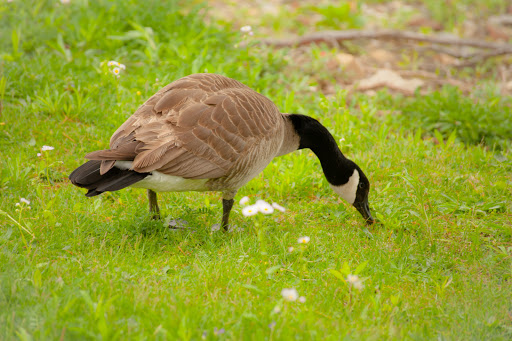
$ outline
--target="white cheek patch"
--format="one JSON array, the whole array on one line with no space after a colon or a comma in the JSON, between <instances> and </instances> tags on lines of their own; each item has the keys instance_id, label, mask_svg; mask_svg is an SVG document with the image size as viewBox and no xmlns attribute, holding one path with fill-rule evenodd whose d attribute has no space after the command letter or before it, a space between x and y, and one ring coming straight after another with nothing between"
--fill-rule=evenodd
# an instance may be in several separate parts
<instances>
[{"instance_id":1,"label":"white cheek patch","mask_svg":"<svg viewBox=\"0 0 512 341\"><path fill-rule=\"evenodd\" d=\"M360 177L359 173L356 168L353 173L350 177L347 183L342 185L338 186L331 185L332 189L345 200L351 204L353 204L355 200L358 186Z\"/></svg>"}]
</instances>

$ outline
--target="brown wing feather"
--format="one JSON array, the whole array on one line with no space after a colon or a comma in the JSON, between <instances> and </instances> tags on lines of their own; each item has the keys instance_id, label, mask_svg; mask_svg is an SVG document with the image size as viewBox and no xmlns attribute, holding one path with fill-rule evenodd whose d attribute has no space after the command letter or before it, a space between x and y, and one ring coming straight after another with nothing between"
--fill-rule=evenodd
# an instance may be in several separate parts
<instances>
[{"instance_id":1,"label":"brown wing feather","mask_svg":"<svg viewBox=\"0 0 512 341\"><path fill-rule=\"evenodd\" d=\"M102 170L113 167L112 160L133 160L133 169L138 172L148 172L157 170L166 174L191 178L217 178L225 176L247 150L270 137L278 127L279 111L271 101L238 81L217 74L196 74L185 77L167 85L145 102L113 135L110 141L110 150L92 152L85 157L95 160L106 160Z\"/></svg>"}]
</instances>

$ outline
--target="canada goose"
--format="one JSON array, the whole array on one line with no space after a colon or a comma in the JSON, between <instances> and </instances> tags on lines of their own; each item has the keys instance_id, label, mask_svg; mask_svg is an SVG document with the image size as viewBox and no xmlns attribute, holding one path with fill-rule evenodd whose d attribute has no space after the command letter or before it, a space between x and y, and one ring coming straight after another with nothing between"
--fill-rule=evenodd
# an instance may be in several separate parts
<instances>
[{"instance_id":1,"label":"canada goose","mask_svg":"<svg viewBox=\"0 0 512 341\"><path fill-rule=\"evenodd\" d=\"M190 75L168 84L150 98L124 123L117 130L110 139L110 149L91 152L84 157L90 160L72 172L69 178L74 185L88 189L87 197L98 195L106 191L115 191L129 186L147 189L150 209L156 219L159 215L156 192L181 191L221 191L223 195L222 227L227 230L229 216L237 191L266 167L274 157L283 155L299 149L310 148L319 159L326 178L333 190L357 209L368 223L374 223L368 203L369 181L361 169L343 155L329 131L314 118L297 114L282 114L272 101L243 84L222 75L204 73Z\"/></svg>"}]
</instances>

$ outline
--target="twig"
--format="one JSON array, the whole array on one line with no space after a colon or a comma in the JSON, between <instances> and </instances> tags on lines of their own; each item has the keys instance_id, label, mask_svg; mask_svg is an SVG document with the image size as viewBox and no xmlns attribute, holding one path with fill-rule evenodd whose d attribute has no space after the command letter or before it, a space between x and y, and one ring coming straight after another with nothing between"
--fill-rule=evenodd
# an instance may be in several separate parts
<instances>
[{"instance_id":1,"label":"twig","mask_svg":"<svg viewBox=\"0 0 512 341\"><path fill-rule=\"evenodd\" d=\"M177 245L178 248L184 256L187 256L187 254L183 251L179 245Z\"/></svg>"},{"instance_id":2,"label":"twig","mask_svg":"<svg viewBox=\"0 0 512 341\"><path fill-rule=\"evenodd\" d=\"M447 48L441 46L431 45L433 46L422 47L424 46L415 47L413 48L420 52L430 50L428 51L433 51L447 55L451 56L452 57L466 59L474 57L478 55L478 53L470 53L463 51L458 51L453 49Z\"/></svg>"},{"instance_id":3,"label":"twig","mask_svg":"<svg viewBox=\"0 0 512 341\"><path fill-rule=\"evenodd\" d=\"M74 143L77 143L73 140L75 139L73 139L65 133L63 132L62 131L63 136L64 136L68 139Z\"/></svg>"},{"instance_id":4,"label":"twig","mask_svg":"<svg viewBox=\"0 0 512 341\"><path fill-rule=\"evenodd\" d=\"M467 61L455 64L454 66L459 67L467 67L472 66L484 60L489 58L508 54L512 53L512 50L509 48L501 48L503 49L498 49L493 51L489 51L478 54L475 55L468 60Z\"/></svg>"}]
</instances>

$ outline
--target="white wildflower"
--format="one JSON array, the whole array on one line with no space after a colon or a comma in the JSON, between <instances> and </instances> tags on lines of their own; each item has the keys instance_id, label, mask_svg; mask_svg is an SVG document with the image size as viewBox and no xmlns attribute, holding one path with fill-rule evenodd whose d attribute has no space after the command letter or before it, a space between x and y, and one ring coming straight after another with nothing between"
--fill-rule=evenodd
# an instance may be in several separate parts
<instances>
[{"instance_id":1,"label":"white wildflower","mask_svg":"<svg viewBox=\"0 0 512 341\"><path fill-rule=\"evenodd\" d=\"M18 207L20 206L20 203L19 202L14 205Z\"/></svg>"},{"instance_id":2,"label":"white wildflower","mask_svg":"<svg viewBox=\"0 0 512 341\"><path fill-rule=\"evenodd\" d=\"M310 237L306 236L305 236L298 238L298 243L301 244L306 244L310 241Z\"/></svg>"},{"instance_id":3,"label":"white wildflower","mask_svg":"<svg viewBox=\"0 0 512 341\"><path fill-rule=\"evenodd\" d=\"M252 31L252 27L248 25L242 27L241 26L240 31L244 33L248 33Z\"/></svg>"},{"instance_id":4,"label":"white wildflower","mask_svg":"<svg viewBox=\"0 0 512 341\"><path fill-rule=\"evenodd\" d=\"M285 212L286 210L285 208L274 202L273 204L272 202L272 207L282 212Z\"/></svg>"},{"instance_id":5,"label":"white wildflower","mask_svg":"<svg viewBox=\"0 0 512 341\"><path fill-rule=\"evenodd\" d=\"M287 289L286 288L281 291L281 294L285 300L290 301L296 301L299 296L297 291L295 288Z\"/></svg>"},{"instance_id":6,"label":"white wildflower","mask_svg":"<svg viewBox=\"0 0 512 341\"><path fill-rule=\"evenodd\" d=\"M249 201L249 197L245 196L240 200L239 204L240 202L240 205L246 205Z\"/></svg>"},{"instance_id":7,"label":"white wildflower","mask_svg":"<svg viewBox=\"0 0 512 341\"><path fill-rule=\"evenodd\" d=\"M255 205L251 205L244 207L242 210L242 214L245 216L252 216L258 213L259 211L257 206Z\"/></svg>"},{"instance_id":8,"label":"white wildflower","mask_svg":"<svg viewBox=\"0 0 512 341\"><path fill-rule=\"evenodd\" d=\"M42 154L41 153L37 153L37 155L39 158Z\"/></svg>"},{"instance_id":9,"label":"white wildflower","mask_svg":"<svg viewBox=\"0 0 512 341\"><path fill-rule=\"evenodd\" d=\"M125 65L113 60L112 61L108 61L107 66L113 68L109 71L111 72L118 77L120 76L121 71L126 69L126 67Z\"/></svg>"},{"instance_id":10,"label":"white wildflower","mask_svg":"<svg viewBox=\"0 0 512 341\"><path fill-rule=\"evenodd\" d=\"M41 149L41 151L45 151L54 150L54 147L49 146L45 145L43 145Z\"/></svg>"},{"instance_id":11,"label":"white wildflower","mask_svg":"<svg viewBox=\"0 0 512 341\"><path fill-rule=\"evenodd\" d=\"M290 253L294 251L294 247L289 247L288 249L288 253L289 251Z\"/></svg>"},{"instance_id":12,"label":"white wildflower","mask_svg":"<svg viewBox=\"0 0 512 341\"><path fill-rule=\"evenodd\" d=\"M270 214L274 212L274 208L269 204L266 202L262 200L258 200L255 205L261 213L266 214Z\"/></svg>"},{"instance_id":13,"label":"white wildflower","mask_svg":"<svg viewBox=\"0 0 512 341\"><path fill-rule=\"evenodd\" d=\"M277 305L273 308L272 313L275 314L279 314L281 311L281 307L278 305Z\"/></svg>"},{"instance_id":14,"label":"white wildflower","mask_svg":"<svg viewBox=\"0 0 512 341\"><path fill-rule=\"evenodd\" d=\"M70 0L61 0L59 1L63 4L69 4L70 2Z\"/></svg>"},{"instance_id":15,"label":"white wildflower","mask_svg":"<svg viewBox=\"0 0 512 341\"><path fill-rule=\"evenodd\" d=\"M304 296L300 296L298 299L299 302L301 303L305 303L306 302L306 298Z\"/></svg>"},{"instance_id":16,"label":"white wildflower","mask_svg":"<svg viewBox=\"0 0 512 341\"><path fill-rule=\"evenodd\" d=\"M26 203L24 204L30 205L30 201L24 198L21 198L20 201L20 203Z\"/></svg>"},{"instance_id":17,"label":"white wildflower","mask_svg":"<svg viewBox=\"0 0 512 341\"><path fill-rule=\"evenodd\" d=\"M362 281L360 279L357 275L352 275L350 273L347 277L347 281L350 285L359 290L361 290L363 287Z\"/></svg>"}]
</instances>

